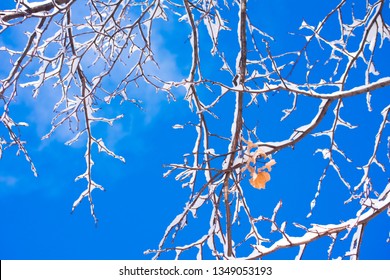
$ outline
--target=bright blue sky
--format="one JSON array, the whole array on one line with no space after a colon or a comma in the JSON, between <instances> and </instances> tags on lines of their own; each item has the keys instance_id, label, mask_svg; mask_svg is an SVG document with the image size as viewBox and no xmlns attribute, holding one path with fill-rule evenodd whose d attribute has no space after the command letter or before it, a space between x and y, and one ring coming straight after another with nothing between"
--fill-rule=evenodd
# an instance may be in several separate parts
<instances>
[{"instance_id":1,"label":"bright blue sky","mask_svg":"<svg viewBox=\"0 0 390 280\"><path fill-rule=\"evenodd\" d=\"M94 154L94 180L105 187L106 192L94 191L93 195L99 223L95 228L86 199L71 216L72 203L85 187L85 182L74 182L74 178L85 171L84 143L66 147L63 143L73 137L65 129L59 130L49 139L40 141L41 137L49 131L52 114L50 106L57 98L42 90L40 96L34 101L28 88L23 90L12 108L16 120L29 122L30 127L22 129L22 138L28 141L26 146L38 170L39 177L35 178L23 156L16 157L14 149L6 150L0 162L0 259L150 259L153 255L143 255L144 250L156 248L167 226L178 213L182 211L189 189L181 189L181 182L174 182L174 176L164 179L162 175L167 171L162 164L182 162L182 155L191 151L195 132L190 128L175 131L171 126L195 119L183 97L183 92L177 92L177 101L168 103L161 92L157 96L151 88L144 93L136 92L135 97L144 100L144 112L132 104L115 105L110 109L126 115L111 128L100 127L107 146L126 159L126 164L101 154ZM271 217L274 206L281 199L284 205L278 216L279 220L296 221L303 224L318 223L337 223L341 219L350 219L357 208L349 209L342 204L348 197L347 191L334 172L329 172L315 210L310 220L305 218L310 209L310 202L316 192L317 182L326 164L319 154L312 155L318 147L327 148L328 139L310 137L292 150L288 149L275 156L277 164L271 174L272 179L265 190L255 190L248 184L246 190L247 200L256 213ZM337 1L330 1L322 6L314 1L304 1L298 6L295 1L249 1L253 21L277 39L271 46L276 54L287 45L294 51L305 42L302 37L291 37L287 32L297 32L303 18L314 26ZM338 143L355 161L357 166L365 163L369 155L380 117L380 112L390 100L388 89L375 91L372 98L373 112L367 113L364 95L345 101L344 119L360 127L355 131L341 130ZM259 136L268 141L278 141L289 135L292 129L308 123L317 110L317 106L310 108L311 103L301 99L294 117L276 130L282 115L280 105L290 108L292 99L276 93L268 101L250 110L254 121L248 116L248 124L255 125L260 118ZM159 26L154 42L158 49L156 55L161 67L161 71L167 78L179 80L187 75L190 65L190 45L187 39L189 29L182 24L176 25L172 19L169 24ZM390 226L389 219L384 212L370 223L366 230L361 252L362 259L390 259L390 244L385 242L389 236ZM308 247L304 258L325 258L329 240L325 238ZM382 77L389 76L390 72L384 58L390 56L387 40L377 61L377 68L383 70ZM190 235L203 234L201 225L184 231L178 240L188 244L196 238ZM222 120L231 121L234 105L225 103L216 109ZM19 40L7 34L0 37L0 45L17 45ZM298 251L294 249L277 253L271 258L293 258ZM355 184L358 180L354 168L350 167L345 175ZM374 169L378 183L386 183L388 175ZM319 129L329 129L333 117L329 113ZM12 7L12 0L0 2L0 10ZM349 242L339 242L335 254L349 246ZM222 65L210 65L210 69L205 69L205 75L209 75ZM390 167L384 151L381 159L386 167ZM229 35L225 36L219 44L229 44ZM0 69L0 79L6 75L4 69ZM363 117L355 112L359 110L366 113ZM184 258L194 257L190 251ZM5 129L0 128L1 135L6 134ZM200 39L208 40L203 32ZM13 36L24 36L16 31ZM270 232L268 227L259 231ZM173 258L168 253L163 258ZM356 85L362 85L360 81L356 79ZM234 62L235 52L230 58ZM213 131L224 128L220 126Z\"/></svg>"}]
</instances>

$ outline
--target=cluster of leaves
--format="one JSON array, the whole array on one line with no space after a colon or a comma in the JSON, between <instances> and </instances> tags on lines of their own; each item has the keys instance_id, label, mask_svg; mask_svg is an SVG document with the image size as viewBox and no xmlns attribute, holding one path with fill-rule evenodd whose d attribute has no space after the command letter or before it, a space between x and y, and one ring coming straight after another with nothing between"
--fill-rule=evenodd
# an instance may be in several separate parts
<instances>
[{"instance_id":1,"label":"cluster of leaves","mask_svg":"<svg viewBox=\"0 0 390 280\"><path fill-rule=\"evenodd\" d=\"M250 183L254 188L259 189L264 189L268 181L270 181L271 177L269 173L271 170L273 165L277 162L269 156L268 157L262 148L258 147L255 152L250 153L252 149L257 147L253 142L242 139L247 145L246 151L246 155L249 157L247 163L244 168L249 170L251 176ZM265 159L270 159L264 166L259 168L256 171L256 163L259 156ZM255 166L253 168L251 165L252 162Z\"/></svg>"}]
</instances>

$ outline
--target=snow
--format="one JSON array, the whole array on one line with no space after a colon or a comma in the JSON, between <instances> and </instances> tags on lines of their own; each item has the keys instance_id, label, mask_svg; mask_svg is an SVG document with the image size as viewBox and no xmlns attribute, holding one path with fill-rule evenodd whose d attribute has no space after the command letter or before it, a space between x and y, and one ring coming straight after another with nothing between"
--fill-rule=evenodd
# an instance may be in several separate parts
<instances>
[{"instance_id":1,"label":"snow","mask_svg":"<svg viewBox=\"0 0 390 280\"><path fill-rule=\"evenodd\" d=\"M376 24L378 25L377 30L381 37L381 41L380 48L382 48L385 40L386 39L390 40L390 28L387 24L383 22L383 20L381 16L379 16L378 18L377 16Z\"/></svg>"},{"instance_id":2,"label":"snow","mask_svg":"<svg viewBox=\"0 0 390 280\"><path fill-rule=\"evenodd\" d=\"M285 230L287 223L285 220L281 225L280 227L280 231L283 232L285 232Z\"/></svg>"},{"instance_id":3,"label":"snow","mask_svg":"<svg viewBox=\"0 0 390 280\"><path fill-rule=\"evenodd\" d=\"M299 237L288 237L288 240L284 237L278 241L268 248L262 247L261 253L266 253L271 251L280 246L286 246L295 245L306 244L322 235L328 235L329 232L336 230L340 230L350 229L357 226L359 223L363 223L364 221L369 219L373 216L375 216L378 210L384 209L390 206L390 182L381 194L377 199L372 199L372 207L368 209L365 213L361 214L360 209L357 213L357 217L348 220L339 224L317 225L313 225L303 236ZM362 206L363 211L368 207Z\"/></svg>"},{"instance_id":4,"label":"snow","mask_svg":"<svg viewBox=\"0 0 390 280\"><path fill-rule=\"evenodd\" d=\"M214 21L209 15L205 16L203 21L206 26L209 36L211 39L213 43L213 47L211 50L211 55L215 55L217 51L217 45L219 32L223 29L225 29L224 23L221 17L220 16L219 11L215 9L214 12Z\"/></svg>"},{"instance_id":5,"label":"snow","mask_svg":"<svg viewBox=\"0 0 390 280\"><path fill-rule=\"evenodd\" d=\"M376 69L373 62L370 62L369 67L369 73L374 75L377 76L380 74Z\"/></svg>"},{"instance_id":6,"label":"snow","mask_svg":"<svg viewBox=\"0 0 390 280\"><path fill-rule=\"evenodd\" d=\"M205 149L204 153L213 155L213 156L217 155L214 149L212 148L207 148L209 149Z\"/></svg>"},{"instance_id":7,"label":"snow","mask_svg":"<svg viewBox=\"0 0 390 280\"><path fill-rule=\"evenodd\" d=\"M30 9L33 8L41 6L52 3L53 0L47 0L36 2L30 2L27 0L25 0L23 1L25 5L29 7ZM23 9L28 9L24 7Z\"/></svg>"},{"instance_id":8,"label":"snow","mask_svg":"<svg viewBox=\"0 0 390 280\"><path fill-rule=\"evenodd\" d=\"M310 24L307 24L305 20L303 20L300 27L299 26L299 30L305 29L314 30L314 27L309 25Z\"/></svg>"},{"instance_id":9,"label":"snow","mask_svg":"<svg viewBox=\"0 0 390 280\"><path fill-rule=\"evenodd\" d=\"M65 145L71 145L76 142L85 131L86 130L82 130L80 131L71 139L65 142Z\"/></svg>"},{"instance_id":10,"label":"snow","mask_svg":"<svg viewBox=\"0 0 390 280\"><path fill-rule=\"evenodd\" d=\"M295 260L300 260L302 257L306 247L306 244L303 244L299 246L299 251L296 257L295 256Z\"/></svg>"},{"instance_id":11,"label":"snow","mask_svg":"<svg viewBox=\"0 0 390 280\"><path fill-rule=\"evenodd\" d=\"M199 250L198 251L196 258L198 260L202 260L202 245L198 245L195 247Z\"/></svg>"},{"instance_id":12,"label":"snow","mask_svg":"<svg viewBox=\"0 0 390 280\"><path fill-rule=\"evenodd\" d=\"M184 21L188 21L188 15L186 14L182 16L178 19L179 22Z\"/></svg>"},{"instance_id":13,"label":"snow","mask_svg":"<svg viewBox=\"0 0 390 280\"><path fill-rule=\"evenodd\" d=\"M178 124L176 124L171 127L174 129L183 129L184 127L185 126Z\"/></svg>"},{"instance_id":14,"label":"snow","mask_svg":"<svg viewBox=\"0 0 390 280\"><path fill-rule=\"evenodd\" d=\"M25 83L20 84L20 85L22 88L32 86L35 88L33 89L37 89L45 82L43 81L47 80L49 73L46 73L48 66L50 63L51 62L44 60L46 61L41 61L41 67L35 72L33 76L38 76L38 80L33 81Z\"/></svg>"},{"instance_id":15,"label":"snow","mask_svg":"<svg viewBox=\"0 0 390 280\"><path fill-rule=\"evenodd\" d=\"M116 154L107 148L102 138L101 138L94 141L98 146L98 151L100 152L104 152L112 157L117 159L125 163L125 159L121 156L116 155Z\"/></svg>"},{"instance_id":16,"label":"snow","mask_svg":"<svg viewBox=\"0 0 390 280\"><path fill-rule=\"evenodd\" d=\"M264 153L268 154L273 153L273 151L279 147L285 146L292 141L289 139L286 140L281 141L277 141L259 142L255 143L256 145L257 146L261 148Z\"/></svg>"},{"instance_id":17,"label":"snow","mask_svg":"<svg viewBox=\"0 0 390 280\"><path fill-rule=\"evenodd\" d=\"M330 159L331 154L329 149L325 148L326 149L317 149L314 154L318 153L322 153L323 159Z\"/></svg>"},{"instance_id":18,"label":"snow","mask_svg":"<svg viewBox=\"0 0 390 280\"><path fill-rule=\"evenodd\" d=\"M271 228L271 232L273 232L277 230L275 223L276 223L275 218L276 220L276 216L278 212L282 206L282 201L280 200L275 207L273 211L273 214L271 220L272 221Z\"/></svg>"},{"instance_id":19,"label":"snow","mask_svg":"<svg viewBox=\"0 0 390 280\"><path fill-rule=\"evenodd\" d=\"M207 195L204 195L197 197L191 204L189 207L189 210L192 214L195 219L197 216L197 214L196 213L198 208L199 208L208 200L209 196Z\"/></svg>"},{"instance_id":20,"label":"snow","mask_svg":"<svg viewBox=\"0 0 390 280\"><path fill-rule=\"evenodd\" d=\"M164 10L165 7L167 6L163 5L162 6L163 0L161 0L158 5L157 4L154 10L149 13L152 15L153 15L154 19L160 18L166 21L168 20L167 16Z\"/></svg>"},{"instance_id":21,"label":"snow","mask_svg":"<svg viewBox=\"0 0 390 280\"><path fill-rule=\"evenodd\" d=\"M248 24L251 34L252 33L255 31L257 32L264 37L268 38L273 41L274 41L274 38L265 32L261 30L255 26L249 23Z\"/></svg>"}]
</instances>

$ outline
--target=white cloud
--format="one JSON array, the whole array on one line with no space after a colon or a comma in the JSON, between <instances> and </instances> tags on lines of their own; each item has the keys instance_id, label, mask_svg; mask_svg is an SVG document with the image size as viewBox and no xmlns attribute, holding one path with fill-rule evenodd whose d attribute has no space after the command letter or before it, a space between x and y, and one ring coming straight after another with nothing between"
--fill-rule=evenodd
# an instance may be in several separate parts
<instances>
[{"instance_id":1,"label":"white cloud","mask_svg":"<svg viewBox=\"0 0 390 280\"><path fill-rule=\"evenodd\" d=\"M0 184L3 185L7 186L8 187L13 187L18 182L18 178L11 176L0 176Z\"/></svg>"}]
</instances>

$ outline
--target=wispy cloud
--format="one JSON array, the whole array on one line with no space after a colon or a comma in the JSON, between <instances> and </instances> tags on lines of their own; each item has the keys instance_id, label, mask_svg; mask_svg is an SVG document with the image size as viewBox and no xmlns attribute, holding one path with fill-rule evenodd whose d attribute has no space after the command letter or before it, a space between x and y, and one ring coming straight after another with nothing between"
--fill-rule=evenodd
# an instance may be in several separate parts
<instances>
[{"instance_id":1,"label":"wispy cloud","mask_svg":"<svg viewBox=\"0 0 390 280\"><path fill-rule=\"evenodd\" d=\"M13 176L0 176L0 185L2 185L8 187L12 187L16 185L19 179Z\"/></svg>"}]
</instances>

